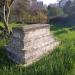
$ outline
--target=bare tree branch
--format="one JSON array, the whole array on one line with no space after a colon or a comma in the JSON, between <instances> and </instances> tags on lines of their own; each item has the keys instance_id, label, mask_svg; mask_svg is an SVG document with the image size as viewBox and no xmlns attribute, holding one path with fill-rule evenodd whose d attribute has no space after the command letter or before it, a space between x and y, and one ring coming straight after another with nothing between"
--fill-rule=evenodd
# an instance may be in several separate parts
<instances>
[{"instance_id":1,"label":"bare tree branch","mask_svg":"<svg viewBox=\"0 0 75 75\"><path fill-rule=\"evenodd\" d=\"M8 24L10 13L11 6L14 1L15 0L0 0L0 7L1 11L0 9L0 15L2 19L3 25L4 23L5 30L8 34L9 33Z\"/></svg>"}]
</instances>

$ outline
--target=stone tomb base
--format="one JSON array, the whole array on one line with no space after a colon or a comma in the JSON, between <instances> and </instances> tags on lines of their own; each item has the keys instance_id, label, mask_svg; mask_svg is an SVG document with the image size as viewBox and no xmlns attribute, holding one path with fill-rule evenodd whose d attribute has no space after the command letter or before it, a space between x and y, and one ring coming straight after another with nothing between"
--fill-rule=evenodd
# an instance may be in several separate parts
<instances>
[{"instance_id":1,"label":"stone tomb base","mask_svg":"<svg viewBox=\"0 0 75 75\"><path fill-rule=\"evenodd\" d=\"M21 63L22 65L22 63L25 64L31 63L40 57L44 54L48 52L48 51L52 51L58 44L59 46L59 42L54 39L54 38L50 33L50 28L48 24L36 24L32 25L28 25L20 28L14 28L13 31L13 35L10 43L6 46L8 57L14 61L15 62L19 64Z\"/></svg>"}]
</instances>

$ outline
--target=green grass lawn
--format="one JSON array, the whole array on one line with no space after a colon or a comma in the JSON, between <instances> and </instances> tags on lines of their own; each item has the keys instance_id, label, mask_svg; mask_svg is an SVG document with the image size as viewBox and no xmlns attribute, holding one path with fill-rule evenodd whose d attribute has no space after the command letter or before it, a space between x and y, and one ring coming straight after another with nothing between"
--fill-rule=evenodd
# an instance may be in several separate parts
<instances>
[{"instance_id":1,"label":"green grass lawn","mask_svg":"<svg viewBox=\"0 0 75 75\"><path fill-rule=\"evenodd\" d=\"M2 45L0 47L0 74L3 75L75 75L75 29L74 25L69 27L67 27L59 25L51 25L51 31L55 36L55 37L59 38L57 39L61 41L61 42L60 46L51 53L48 54L41 58L38 62L34 63L31 65L27 67L20 67L15 64L10 60L8 59L6 53L5 54L5 50L2 46L4 42L5 44L5 40L2 42L0 40L0 44L2 43Z\"/></svg>"}]
</instances>

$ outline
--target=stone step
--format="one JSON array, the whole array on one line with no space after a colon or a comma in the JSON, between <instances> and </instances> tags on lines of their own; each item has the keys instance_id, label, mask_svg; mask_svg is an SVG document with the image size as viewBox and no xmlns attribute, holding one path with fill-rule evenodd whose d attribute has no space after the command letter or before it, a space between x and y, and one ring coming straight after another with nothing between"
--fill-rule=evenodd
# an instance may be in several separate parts
<instances>
[{"instance_id":1,"label":"stone step","mask_svg":"<svg viewBox=\"0 0 75 75\"><path fill-rule=\"evenodd\" d=\"M27 62L25 63L32 63L36 58L36 60L42 56L44 54L48 52L50 52L55 48L56 48L57 45L59 45L59 42L56 41L54 42L48 46L44 49L40 50L42 49L34 51L30 53L26 53L25 58L25 59ZM48 48L48 49L47 50L47 48ZM50 48L50 49L49 50L49 48Z\"/></svg>"}]
</instances>

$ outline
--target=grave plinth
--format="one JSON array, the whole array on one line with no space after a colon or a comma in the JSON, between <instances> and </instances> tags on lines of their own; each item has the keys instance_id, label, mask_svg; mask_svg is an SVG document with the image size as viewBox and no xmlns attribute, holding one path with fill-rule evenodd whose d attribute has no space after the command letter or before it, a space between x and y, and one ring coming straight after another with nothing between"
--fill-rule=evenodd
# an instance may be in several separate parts
<instances>
[{"instance_id":1,"label":"grave plinth","mask_svg":"<svg viewBox=\"0 0 75 75\"><path fill-rule=\"evenodd\" d=\"M46 24L33 24L35 25L31 24L33 25L27 25L19 28L15 28L13 29L13 33L12 38L10 42L7 46L6 48L7 50L8 57L14 61L15 62L19 64L22 63L20 64L24 63L23 64L31 63L37 59L39 59L41 56L49 51L52 51L58 44L59 46L59 42L56 40L54 38L50 33L50 25Z\"/></svg>"}]
</instances>

